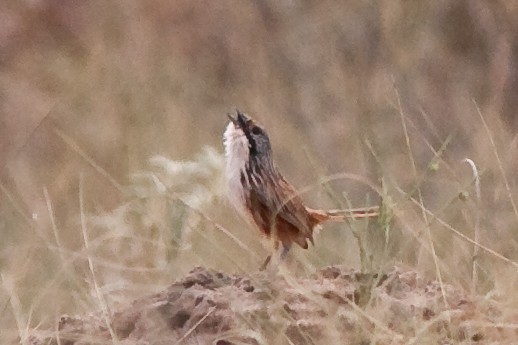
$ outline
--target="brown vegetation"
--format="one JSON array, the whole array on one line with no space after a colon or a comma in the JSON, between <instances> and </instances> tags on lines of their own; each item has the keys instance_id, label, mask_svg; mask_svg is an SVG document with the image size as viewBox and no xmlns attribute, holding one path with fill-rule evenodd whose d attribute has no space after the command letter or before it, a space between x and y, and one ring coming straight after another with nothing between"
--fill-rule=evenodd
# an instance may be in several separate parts
<instances>
[{"instance_id":1,"label":"brown vegetation","mask_svg":"<svg viewBox=\"0 0 518 345\"><path fill-rule=\"evenodd\" d=\"M140 1L3 1L0 5L0 261L0 343L28 340L32 330L55 330L62 314L87 314L96 310L118 310L134 299L163 289L198 265L240 275L253 274L268 252L256 233L226 206L222 181L221 135L226 123L225 113L236 106L258 119L268 129L276 158L285 176L299 188L309 206L333 208L370 205L382 198L394 215L380 224L357 222L345 227L330 224L316 239L316 246L305 252L295 251L294 279L301 279L324 265L339 264L369 272L389 272L399 262L442 286L468 291L473 303L497 303L498 312L493 320L508 330L518 327L513 316L517 306L518 170L516 139L518 99L518 9L514 0L485 2L472 0L420 1L254 1L250 2ZM480 176L480 193L476 192L472 166ZM376 311L356 310L378 320Z\"/></svg>"}]
</instances>

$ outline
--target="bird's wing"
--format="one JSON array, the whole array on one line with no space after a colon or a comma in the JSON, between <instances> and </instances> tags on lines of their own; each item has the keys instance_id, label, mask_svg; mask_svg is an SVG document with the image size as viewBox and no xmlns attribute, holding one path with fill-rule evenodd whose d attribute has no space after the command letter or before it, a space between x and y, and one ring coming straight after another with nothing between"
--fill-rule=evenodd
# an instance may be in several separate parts
<instances>
[{"instance_id":1,"label":"bird's wing","mask_svg":"<svg viewBox=\"0 0 518 345\"><path fill-rule=\"evenodd\" d=\"M309 238L313 243L312 230L309 225L308 215L302 200L295 190L293 186L290 184L279 174L276 180L261 181L260 186L255 183L251 183L251 194L256 201L264 206L273 213L277 221L281 220L291 225L291 230L294 236L299 237L302 235L305 243L305 238ZM266 225L272 227L274 223ZM297 243L302 242L298 239Z\"/></svg>"}]
</instances>

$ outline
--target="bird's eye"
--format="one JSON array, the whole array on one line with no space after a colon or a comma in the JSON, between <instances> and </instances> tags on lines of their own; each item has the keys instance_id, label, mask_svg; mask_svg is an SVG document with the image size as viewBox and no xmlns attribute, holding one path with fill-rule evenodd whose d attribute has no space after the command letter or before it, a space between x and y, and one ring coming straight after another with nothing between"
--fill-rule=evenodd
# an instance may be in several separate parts
<instances>
[{"instance_id":1,"label":"bird's eye","mask_svg":"<svg viewBox=\"0 0 518 345\"><path fill-rule=\"evenodd\" d=\"M258 127L256 126L252 128L252 133L256 135L259 135L261 133L261 129Z\"/></svg>"}]
</instances>

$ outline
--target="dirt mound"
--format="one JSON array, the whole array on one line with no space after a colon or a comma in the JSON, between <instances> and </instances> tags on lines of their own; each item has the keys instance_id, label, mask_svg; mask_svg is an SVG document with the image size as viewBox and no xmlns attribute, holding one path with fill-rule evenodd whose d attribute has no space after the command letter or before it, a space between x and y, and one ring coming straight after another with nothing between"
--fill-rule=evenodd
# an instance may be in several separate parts
<instances>
[{"instance_id":1,"label":"dirt mound","mask_svg":"<svg viewBox=\"0 0 518 345\"><path fill-rule=\"evenodd\" d=\"M52 344L71 345L117 343L112 340L115 336L119 344L129 345L160 344L299 344L330 344L334 343L367 344L473 343L512 339L513 335L493 326L491 319L498 314L487 302L484 306L468 298L463 292L448 285L440 286L436 281L427 281L414 272L396 268L382 275L366 275L353 270L332 266L320 270L307 279L279 274L256 273L246 277L227 274L203 268L197 268L162 292L139 299L112 314L109 328L101 312L85 317L62 317L57 331L33 331L30 343L35 345Z\"/></svg>"}]
</instances>

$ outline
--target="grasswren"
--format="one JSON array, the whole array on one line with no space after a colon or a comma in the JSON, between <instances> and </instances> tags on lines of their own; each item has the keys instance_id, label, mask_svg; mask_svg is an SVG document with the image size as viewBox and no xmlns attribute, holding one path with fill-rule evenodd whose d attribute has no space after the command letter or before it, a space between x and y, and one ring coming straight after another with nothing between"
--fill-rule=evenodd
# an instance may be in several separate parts
<instances>
[{"instance_id":1,"label":"grasswren","mask_svg":"<svg viewBox=\"0 0 518 345\"><path fill-rule=\"evenodd\" d=\"M224 140L226 160L226 177L228 184L228 196L235 209L242 215L253 222L263 234L274 239L276 248L282 243L281 260L285 257L294 242L304 249L308 249L308 241L314 244L313 233L316 226L325 221L343 221L347 218L360 218L378 216L378 207L343 210L332 210L328 211L310 208L304 204L296 190L282 175L277 168L273 160L271 144L267 132L252 119L238 110L235 118L228 114L230 121L224 133ZM263 265L263 269L267 265L271 257L269 256Z\"/></svg>"}]
</instances>

